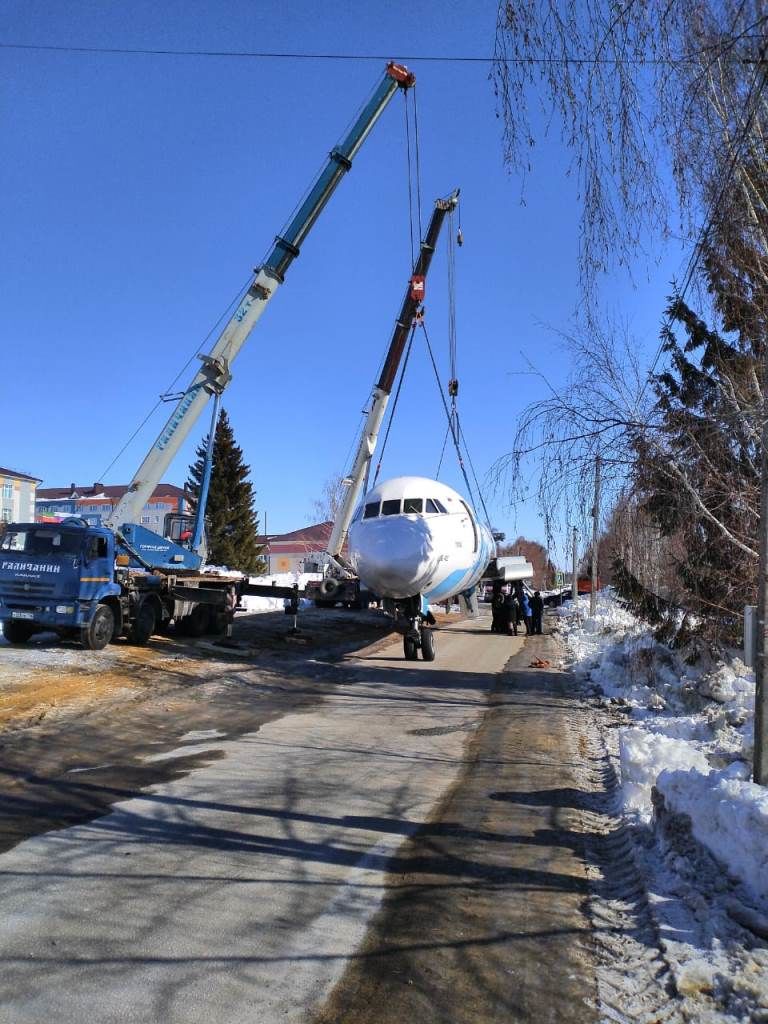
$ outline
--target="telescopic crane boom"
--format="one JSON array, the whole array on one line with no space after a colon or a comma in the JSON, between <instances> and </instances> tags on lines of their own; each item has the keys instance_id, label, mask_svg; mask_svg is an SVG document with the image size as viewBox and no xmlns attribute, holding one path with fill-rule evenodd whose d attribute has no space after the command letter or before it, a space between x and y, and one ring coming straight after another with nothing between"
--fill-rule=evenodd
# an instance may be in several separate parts
<instances>
[{"instance_id":1,"label":"telescopic crane boom","mask_svg":"<svg viewBox=\"0 0 768 1024\"><path fill-rule=\"evenodd\" d=\"M106 523L108 527L119 530L123 524L139 522L141 511L200 415L211 395L222 393L231 380L230 367L300 250L300 246L326 204L377 120L398 88L408 89L415 83L415 76L401 65L389 62L383 78L342 142L331 151L327 164L289 224L276 239L273 249L263 265L255 271L255 276L245 295L209 353L201 356L202 365L183 394L132 480L125 494L115 507Z\"/></svg>"},{"instance_id":2,"label":"telescopic crane boom","mask_svg":"<svg viewBox=\"0 0 768 1024\"><path fill-rule=\"evenodd\" d=\"M330 536L326 552L345 574L353 573L341 554L355 509L358 503L376 445L384 416L408 337L423 297L423 288L446 214L458 205L459 189L446 198L437 200L398 316L379 379L373 390L370 405L358 445L346 495Z\"/></svg>"}]
</instances>

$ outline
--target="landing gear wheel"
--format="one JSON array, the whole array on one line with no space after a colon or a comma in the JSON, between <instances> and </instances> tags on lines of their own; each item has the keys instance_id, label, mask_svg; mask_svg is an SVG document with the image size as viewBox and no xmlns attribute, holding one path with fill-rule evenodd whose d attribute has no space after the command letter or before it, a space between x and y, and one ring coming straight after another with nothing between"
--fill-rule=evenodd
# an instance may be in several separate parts
<instances>
[{"instance_id":1,"label":"landing gear wheel","mask_svg":"<svg viewBox=\"0 0 768 1024\"><path fill-rule=\"evenodd\" d=\"M404 655L406 660L413 661L418 659L418 647L416 638L412 636L406 635L403 642L404 646Z\"/></svg>"},{"instance_id":2,"label":"landing gear wheel","mask_svg":"<svg viewBox=\"0 0 768 1024\"><path fill-rule=\"evenodd\" d=\"M95 651L104 649L112 639L115 626L115 619L112 610L106 605L98 605L89 625L83 628L81 634L82 643L87 649Z\"/></svg>"},{"instance_id":3,"label":"landing gear wheel","mask_svg":"<svg viewBox=\"0 0 768 1024\"><path fill-rule=\"evenodd\" d=\"M34 626L28 623L9 620L5 622L2 628L5 639L12 644L23 644L27 643L35 631Z\"/></svg>"},{"instance_id":4,"label":"landing gear wheel","mask_svg":"<svg viewBox=\"0 0 768 1024\"><path fill-rule=\"evenodd\" d=\"M156 607L153 601L145 600L140 605L128 634L129 642L136 645L145 645L155 631L157 623Z\"/></svg>"},{"instance_id":5,"label":"landing gear wheel","mask_svg":"<svg viewBox=\"0 0 768 1024\"><path fill-rule=\"evenodd\" d=\"M423 628L421 632L421 643L422 657L424 661L431 662L435 660L436 654L436 650L433 629Z\"/></svg>"}]
</instances>

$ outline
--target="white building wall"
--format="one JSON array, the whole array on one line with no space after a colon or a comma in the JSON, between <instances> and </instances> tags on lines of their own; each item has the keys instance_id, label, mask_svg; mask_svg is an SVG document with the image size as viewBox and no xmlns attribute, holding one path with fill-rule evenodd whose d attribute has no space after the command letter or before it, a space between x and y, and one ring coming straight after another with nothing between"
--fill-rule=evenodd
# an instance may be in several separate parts
<instances>
[{"instance_id":1,"label":"white building wall","mask_svg":"<svg viewBox=\"0 0 768 1024\"><path fill-rule=\"evenodd\" d=\"M35 496L37 484L35 481L27 480L7 475L0 475L0 521L7 522L35 522Z\"/></svg>"}]
</instances>

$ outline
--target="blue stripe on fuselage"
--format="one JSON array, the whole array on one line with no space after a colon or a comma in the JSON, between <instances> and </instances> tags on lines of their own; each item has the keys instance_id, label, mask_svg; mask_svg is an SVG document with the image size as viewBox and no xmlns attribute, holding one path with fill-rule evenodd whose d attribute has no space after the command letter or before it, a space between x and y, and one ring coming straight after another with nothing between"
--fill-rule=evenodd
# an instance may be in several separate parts
<instances>
[{"instance_id":1,"label":"blue stripe on fuselage","mask_svg":"<svg viewBox=\"0 0 768 1024\"><path fill-rule=\"evenodd\" d=\"M430 601L442 600L450 595L459 591L462 580L470 575L472 571L471 567L457 570L452 573L436 587L425 594L426 598Z\"/></svg>"}]
</instances>

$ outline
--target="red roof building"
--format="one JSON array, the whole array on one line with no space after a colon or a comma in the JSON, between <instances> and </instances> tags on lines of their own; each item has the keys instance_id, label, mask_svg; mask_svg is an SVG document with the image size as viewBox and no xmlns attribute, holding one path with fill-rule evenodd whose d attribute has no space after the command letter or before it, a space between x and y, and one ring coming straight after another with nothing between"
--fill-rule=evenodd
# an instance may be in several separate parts
<instances>
[{"instance_id":1,"label":"red roof building","mask_svg":"<svg viewBox=\"0 0 768 1024\"><path fill-rule=\"evenodd\" d=\"M281 535L263 535L258 538L258 543L265 545L262 555L267 561L269 573L302 572L320 571L327 558L324 554L334 525L330 521L306 527ZM347 554L346 543L342 553Z\"/></svg>"},{"instance_id":2,"label":"red roof building","mask_svg":"<svg viewBox=\"0 0 768 1024\"><path fill-rule=\"evenodd\" d=\"M58 521L69 516L82 517L92 525L100 525L102 521L113 509L115 505L127 490L128 484L110 485L96 482L92 485L83 486L72 483L67 487L38 488L37 492L35 517L37 522ZM160 483L143 509L140 518L141 524L156 532L162 532L165 516L169 512L189 512L189 506L185 491L174 484Z\"/></svg>"}]
</instances>

